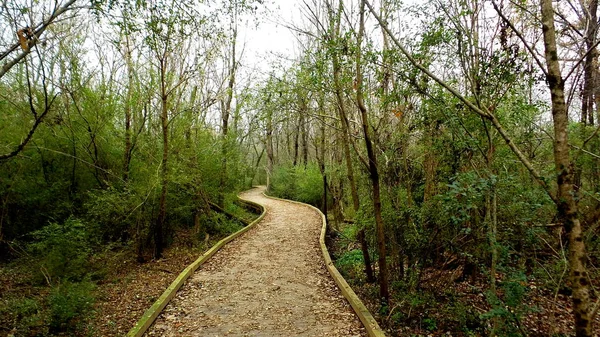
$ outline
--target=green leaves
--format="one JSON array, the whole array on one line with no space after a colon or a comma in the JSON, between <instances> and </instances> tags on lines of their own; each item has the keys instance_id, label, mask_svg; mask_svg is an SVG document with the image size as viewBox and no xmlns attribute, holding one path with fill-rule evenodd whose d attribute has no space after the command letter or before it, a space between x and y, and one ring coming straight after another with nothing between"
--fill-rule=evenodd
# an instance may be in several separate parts
<instances>
[{"instance_id":1,"label":"green leaves","mask_svg":"<svg viewBox=\"0 0 600 337\"><path fill-rule=\"evenodd\" d=\"M273 175L270 193L271 191L274 196L295 200L313 205L320 208L322 202L323 180L317 165L312 164L304 168L303 166L289 167L281 167L277 168Z\"/></svg>"},{"instance_id":2,"label":"green leaves","mask_svg":"<svg viewBox=\"0 0 600 337\"><path fill-rule=\"evenodd\" d=\"M42 274L37 276L39 281L45 279L46 283L56 284L65 281L80 281L90 272L88 258L92 251L92 244L94 240L91 236L89 229L79 220L73 219L69 219L62 224L52 223L31 234L35 241L28 246L28 250L36 257L36 272Z\"/></svg>"},{"instance_id":3,"label":"green leaves","mask_svg":"<svg viewBox=\"0 0 600 337\"><path fill-rule=\"evenodd\" d=\"M95 299L93 292L96 288L94 284L88 281L78 283L74 283L66 282L53 288L48 298L50 313L50 326L53 331L68 331L73 329L77 323L82 323L74 321L78 320L82 321L86 315L92 310Z\"/></svg>"},{"instance_id":4,"label":"green leaves","mask_svg":"<svg viewBox=\"0 0 600 337\"><path fill-rule=\"evenodd\" d=\"M527 287L527 278L523 272L518 271L514 271L506 275L506 279L502 280L500 284L501 291L503 295L501 297L488 291L486 298L491 306L489 311L479 316L483 319L492 321L492 328L496 334L504 336L517 337L523 336L524 327L523 322L525 314L535 311L536 308L528 305L526 301Z\"/></svg>"}]
</instances>

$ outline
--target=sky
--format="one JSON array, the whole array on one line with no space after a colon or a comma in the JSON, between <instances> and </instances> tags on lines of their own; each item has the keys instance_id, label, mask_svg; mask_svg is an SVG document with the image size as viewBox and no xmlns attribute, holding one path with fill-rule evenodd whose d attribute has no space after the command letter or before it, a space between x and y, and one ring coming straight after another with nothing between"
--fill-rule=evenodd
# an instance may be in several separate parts
<instances>
[{"instance_id":1,"label":"sky","mask_svg":"<svg viewBox=\"0 0 600 337\"><path fill-rule=\"evenodd\" d=\"M267 14L261 13L258 18L258 27L255 27L253 22L246 22L244 30L240 30L240 42L245 44L244 50L243 63L248 67L256 71L263 73L268 73L272 68L273 61L285 62L280 56L292 58L296 55L296 39L294 33L286 26L301 19L300 8L301 0L273 0L266 3Z\"/></svg>"}]
</instances>

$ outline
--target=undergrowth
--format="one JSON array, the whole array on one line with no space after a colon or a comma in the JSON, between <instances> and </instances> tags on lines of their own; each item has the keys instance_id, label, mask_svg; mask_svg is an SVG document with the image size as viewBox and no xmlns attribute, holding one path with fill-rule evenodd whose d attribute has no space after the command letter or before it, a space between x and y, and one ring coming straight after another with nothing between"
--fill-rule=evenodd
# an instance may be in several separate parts
<instances>
[{"instance_id":1,"label":"undergrowth","mask_svg":"<svg viewBox=\"0 0 600 337\"><path fill-rule=\"evenodd\" d=\"M104 300L98 284L109 282L121 283L113 277L128 277L114 274L113 265L123 265L125 260L135 260L135 252L133 242L105 241L104 231L94 230L98 225L73 217L61 223L52 223L12 243L13 247L18 247L21 252L20 256L0 265L0 279L11 282L0 287L0 336L5 333L9 336L79 336L88 335L94 331L94 327L90 325L94 320L97 302ZM172 249L199 247L205 249L217 240L243 228L243 224L224 214L210 212L200 215L198 228L186 225L176 231L181 238L173 240ZM243 207L233 204L233 196L228 199L226 209L230 214L250 220L257 216Z\"/></svg>"}]
</instances>

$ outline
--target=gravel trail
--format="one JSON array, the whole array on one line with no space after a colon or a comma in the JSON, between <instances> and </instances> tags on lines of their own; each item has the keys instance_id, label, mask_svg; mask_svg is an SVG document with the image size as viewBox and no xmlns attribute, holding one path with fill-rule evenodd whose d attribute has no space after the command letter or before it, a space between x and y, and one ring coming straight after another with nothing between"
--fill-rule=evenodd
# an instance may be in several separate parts
<instances>
[{"instance_id":1,"label":"gravel trail","mask_svg":"<svg viewBox=\"0 0 600 337\"><path fill-rule=\"evenodd\" d=\"M361 336L366 336L363 326L331 278L324 264L319 244L321 216L309 207L267 198L262 195L264 188L255 188L242 194L242 198L262 204L266 207L267 213L263 220L252 229L224 247L202 266L195 273L180 290L149 330L146 336Z\"/></svg>"}]
</instances>

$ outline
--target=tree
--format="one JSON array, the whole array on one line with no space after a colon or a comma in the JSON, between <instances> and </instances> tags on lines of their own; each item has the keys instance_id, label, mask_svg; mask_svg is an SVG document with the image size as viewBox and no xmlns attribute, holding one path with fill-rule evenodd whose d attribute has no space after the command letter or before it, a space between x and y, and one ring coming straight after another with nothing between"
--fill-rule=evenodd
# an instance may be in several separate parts
<instances>
[{"instance_id":1,"label":"tree","mask_svg":"<svg viewBox=\"0 0 600 337\"><path fill-rule=\"evenodd\" d=\"M43 57L38 48L39 42L44 40L46 30L57 20L73 9L76 0L70 0L64 3L56 3L52 10L47 9L42 6L39 8L32 8L22 7L17 4L11 4L14 10L10 10L6 1L3 6L5 10L3 17L7 20L5 28L12 32L13 27L17 27L15 32L19 41L15 43L2 43L9 46L5 50L0 53L0 61L7 60L0 69L0 79L6 75L12 68L24 61L34 50L38 60L31 60L29 64L25 64L28 83L28 90L30 97L30 111L34 120L25 137L21 137L20 143L11 152L0 154L0 161L11 158L19 154L31 140L34 134L44 119L50 111L53 103L56 96L50 97L47 75L44 68L47 66ZM44 103L41 112L35 105L32 89L32 79L31 69L39 68L35 66L38 65L41 71L42 83L44 94ZM29 26L23 27L18 27L24 20L24 13L31 13L30 18L35 18L36 22L31 22Z\"/></svg>"},{"instance_id":2,"label":"tree","mask_svg":"<svg viewBox=\"0 0 600 337\"><path fill-rule=\"evenodd\" d=\"M398 48L410 63L458 98L474 112L489 121L505 141L512 151L535 179L544 189L551 199L555 202L558 216L564 226L569 238L569 266L573 291L572 297L574 306L573 311L576 324L576 330L577 336L591 336L592 312L589 294L588 272L586 267L585 246L582 236L582 231L576 202L574 198L573 179L573 165L569 153L568 134L567 130L568 118L564 97L564 80L560 72L559 62L556 45L556 38L554 26L554 12L551 1L541 0L542 29L544 37L545 54L547 70L543 70L547 77L552 100L552 111L554 126L554 152L555 168L557 175L557 192L553 191L545 178L535 169L506 131L492 111L485 107L479 107L424 67L416 61L413 57L394 36L386 24L376 12L371 4L367 2L370 11Z\"/></svg>"},{"instance_id":3,"label":"tree","mask_svg":"<svg viewBox=\"0 0 600 337\"><path fill-rule=\"evenodd\" d=\"M363 95L362 54L361 46L365 28L365 1L363 0L360 6L360 10L359 29L357 39L356 64L356 99L360 112L362 124L363 135L368 156L369 172L372 188L374 216L376 225L379 269L379 276L380 296L385 302L389 301L389 294L388 273L386 249L385 230L381 212L380 180L379 175L379 169L377 163L377 157L374 151L370 133L368 117Z\"/></svg>"},{"instance_id":4,"label":"tree","mask_svg":"<svg viewBox=\"0 0 600 337\"><path fill-rule=\"evenodd\" d=\"M333 8L333 4L327 2L328 12L330 25L328 33L325 34L326 44L329 45L329 51L331 54L331 60L333 69L333 78L335 95L337 103L337 109L341 127L341 134L342 146L346 167L346 171L352 198L353 211L357 212L360 204L354 173L350 149L349 129L350 129L346 105L344 99L341 75L342 71L340 61L340 55L348 47L343 45L349 43L340 36L341 18L343 7L343 1L339 0L336 12Z\"/></svg>"},{"instance_id":5,"label":"tree","mask_svg":"<svg viewBox=\"0 0 600 337\"><path fill-rule=\"evenodd\" d=\"M575 199L575 187L573 183L574 169L569 149L568 124L568 114L564 97L564 79L561 73L558 56L554 20L554 11L551 0L541 0L540 5L547 71L546 76L551 95L552 107L552 114L554 125L554 152L555 168L557 176L557 191L556 195L557 215L564 227L569 239L569 265L571 285L572 289L573 311L576 327L576 336L581 337L592 336L593 318L592 314L593 310L589 292L589 287L586 251L577 203Z\"/></svg>"}]
</instances>

